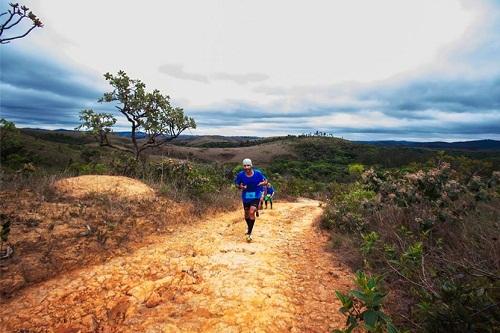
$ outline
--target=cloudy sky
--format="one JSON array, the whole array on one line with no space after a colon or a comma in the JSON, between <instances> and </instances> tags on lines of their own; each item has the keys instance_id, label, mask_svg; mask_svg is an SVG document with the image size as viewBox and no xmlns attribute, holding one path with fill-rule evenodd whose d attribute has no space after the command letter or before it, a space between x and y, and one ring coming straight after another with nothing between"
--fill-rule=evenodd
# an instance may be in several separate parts
<instances>
[{"instance_id":1,"label":"cloudy sky","mask_svg":"<svg viewBox=\"0 0 500 333\"><path fill-rule=\"evenodd\" d=\"M113 106L97 103L97 99L111 89L102 76L106 72L115 73L122 68L133 78L141 79L149 89L157 89L171 96L173 104L181 107L198 122L198 128L190 134L247 135L269 136L304 133L319 130L349 139L364 140L401 139L420 141L435 140L456 141L500 137L500 1L484 0L390 0L239 1L233 0L125 1L115 0L99 1L27 0L23 2L44 21L45 27L34 31L25 38L0 46L0 116L17 123L18 127L59 128L73 129L78 123L78 112L85 108L113 113ZM127 130L127 121L120 117L118 130ZM0 0L2 13L8 6L8 1Z\"/></svg>"}]
</instances>

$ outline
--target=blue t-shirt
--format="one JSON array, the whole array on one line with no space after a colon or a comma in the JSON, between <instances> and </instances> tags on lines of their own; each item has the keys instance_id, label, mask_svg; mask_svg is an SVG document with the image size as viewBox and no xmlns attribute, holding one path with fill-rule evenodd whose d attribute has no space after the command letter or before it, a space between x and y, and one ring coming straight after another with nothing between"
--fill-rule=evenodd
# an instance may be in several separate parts
<instances>
[{"instance_id":1,"label":"blue t-shirt","mask_svg":"<svg viewBox=\"0 0 500 333\"><path fill-rule=\"evenodd\" d=\"M267 187L267 193L265 194L272 195L274 192L274 190L272 186L271 187Z\"/></svg>"},{"instance_id":2,"label":"blue t-shirt","mask_svg":"<svg viewBox=\"0 0 500 333\"><path fill-rule=\"evenodd\" d=\"M244 171L239 172L235 179L235 183L238 187L241 183L247 186L247 188L242 190L242 199L244 203L249 202L260 199L263 192L263 186L258 186L259 183L265 180L265 178L261 172L254 169L253 171L253 175L250 177L247 176Z\"/></svg>"}]
</instances>

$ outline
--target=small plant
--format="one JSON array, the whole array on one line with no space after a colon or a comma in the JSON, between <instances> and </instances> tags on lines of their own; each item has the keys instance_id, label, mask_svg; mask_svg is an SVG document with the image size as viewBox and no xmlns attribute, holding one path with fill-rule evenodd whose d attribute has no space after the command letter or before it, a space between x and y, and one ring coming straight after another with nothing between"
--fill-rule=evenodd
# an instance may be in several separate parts
<instances>
[{"instance_id":1,"label":"small plant","mask_svg":"<svg viewBox=\"0 0 500 333\"><path fill-rule=\"evenodd\" d=\"M370 232L370 233L361 235L363 240L363 242L361 246L361 251L365 257L366 256L369 255L372 251L376 243L379 239L380 237L378 233L374 231Z\"/></svg>"},{"instance_id":2,"label":"small plant","mask_svg":"<svg viewBox=\"0 0 500 333\"><path fill-rule=\"evenodd\" d=\"M416 242L408 247L401 255L399 259L399 264L405 273L409 273L419 268L421 264L423 255L423 246L422 242Z\"/></svg>"},{"instance_id":3,"label":"small plant","mask_svg":"<svg viewBox=\"0 0 500 333\"><path fill-rule=\"evenodd\" d=\"M341 301L342 305L340 311L347 316L346 328L342 330L338 329L333 332L338 333L349 333L358 327L363 327L369 332L374 332L378 333L385 332L394 333L398 332L392 321L382 310L382 304L386 294L380 291L379 284L382 278L375 276L367 276L363 271L357 271L355 279L355 283L358 289L352 290L346 294L336 291L337 298Z\"/></svg>"}]
</instances>

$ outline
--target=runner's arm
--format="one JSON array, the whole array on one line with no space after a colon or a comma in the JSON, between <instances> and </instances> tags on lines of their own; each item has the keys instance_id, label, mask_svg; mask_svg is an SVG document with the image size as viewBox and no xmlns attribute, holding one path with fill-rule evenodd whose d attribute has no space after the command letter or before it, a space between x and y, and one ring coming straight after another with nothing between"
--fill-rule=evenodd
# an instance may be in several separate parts
<instances>
[{"instance_id":1,"label":"runner's arm","mask_svg":"<svg viewBox=\"0 0 500 333\"><path fill-rule=\"evenodd\" d=\"M268 180L264 178L262 181L257 184L257 186L262 186L267 185L268 181Z\"/></svg>"},{"instance_id":2,"label":"runner's arm","mask_svg":"<svg viewBox=\"0 0 500 333\"><path fill-rule=\"evenodd\" d=\"M234 183L237 188L241 190L241 189L245 189L247 186L243 184L242 180L241 179L239 173L235 179Z\"/></svg>"}]
</instances>

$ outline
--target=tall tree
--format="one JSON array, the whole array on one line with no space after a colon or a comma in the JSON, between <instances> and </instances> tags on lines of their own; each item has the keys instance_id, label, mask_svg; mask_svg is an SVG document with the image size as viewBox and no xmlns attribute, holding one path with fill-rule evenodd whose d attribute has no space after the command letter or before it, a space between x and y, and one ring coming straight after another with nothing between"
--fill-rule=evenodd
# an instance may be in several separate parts
<instances>
[{"instance_id":1,"label":"tall tree","mask_svg":"<svg viewBox=\"0 0 500 333\"><path fill-rule=\"evenodd\" d=\"M21 6L17 3L10 3L9 6L12 7L5 12L0 13L0 17L6 21L0 22L0 44L7 44L12 40L22 38L28 35L33 29L43 27L43 24L39 18L31 11L29 11L29 8L25 6ZM26 32L22 33L16 33L13 35L8 37L2 36L10 30L17 25L24 19L30 19L32 24L30 28L28 28Z\"/></svg>"},{"instance_id":2,"label":"tall tree","mask_svg":"<svg viewBox=\"0 0 500 333\"><path fill-rule=\"evenodd\" d=\"M100 146L111 146L109 140L108 135L111 131L111 127L116 123L116 118L112 114L106 113L96 113L91 109L85 109L80 112L80 120L81 124L74 130L79 130L83 129L89 132L96 137L99 141Z\"/></svg>"},{"instance_id":3,"label":"tall tree","mask_svg":"<svg viewBox=\"0 0 500 333\"><path fill-rule=\"evenodd\" d=\"M158 147L172 140L180 135L185 130L191 128L196 128L196 124L193 118L185 116L182 108L171 106L169 95L162 95L158 89L147 93L145 84L139 80L130 78L124 71L119 71L116 76L106 72L104 76L113 88L112 92L105 93L99 102L118 102L117 109L124 115L131 125L131 138L134 146L135 156L138 160L143 151L149 148ZM140 140L136 135L140 132L144 132L145 138Z\"/></svg>"}]
</instances>

